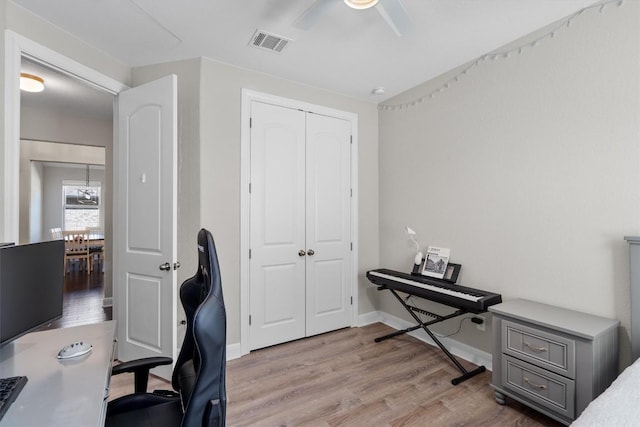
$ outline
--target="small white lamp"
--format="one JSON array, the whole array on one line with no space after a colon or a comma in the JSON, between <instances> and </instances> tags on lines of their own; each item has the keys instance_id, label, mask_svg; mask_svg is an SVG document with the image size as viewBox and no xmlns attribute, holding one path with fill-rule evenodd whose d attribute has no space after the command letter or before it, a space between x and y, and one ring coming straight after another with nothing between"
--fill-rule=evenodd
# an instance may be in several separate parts
<instances>
[{"instance_id":1,"label":"small white lamp","mask_svg":"<svg viewBox=\"0 0 640 427\"><path fill-rule=\"evenodd\" d=\"M417 252L415 257L414 262L416 265L420 265L422 262L423 254L420 250L420 246L416 239L415 238L416 233L414 230L407 226L408 227L405 227L407 234L412 242L416 245L416 252Z\"/></svg>"}]
</instances>

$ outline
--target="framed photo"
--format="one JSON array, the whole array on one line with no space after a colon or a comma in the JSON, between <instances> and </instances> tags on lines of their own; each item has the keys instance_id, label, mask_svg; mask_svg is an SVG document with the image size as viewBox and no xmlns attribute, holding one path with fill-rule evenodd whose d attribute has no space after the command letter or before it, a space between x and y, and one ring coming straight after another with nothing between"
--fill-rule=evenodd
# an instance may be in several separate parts
<instances>
[{"instance_id":1,"label":"framed photo","mask_svg":"<svg viewBox=\"0 0 640 427\"><path fill-rule=\"evenodd\" d=\"M435 277L433 278L443 279L445 274L450 254L450 250L447 248L443 248L428 246L427 252L425 260L422 267L421 274L426 276Z\"/></svg>"},{"instance_id":2,"label":"framed photo","mask_svg":"<svg viewBox=\"0 0 640 427\"><path fill-rule=\"evenodd\" d=\"M446 268L445 271L443 279L444 280L451 283L456 283L461 268L461 264L449 263L448 263Z\"/></svg>"}]
</instances>

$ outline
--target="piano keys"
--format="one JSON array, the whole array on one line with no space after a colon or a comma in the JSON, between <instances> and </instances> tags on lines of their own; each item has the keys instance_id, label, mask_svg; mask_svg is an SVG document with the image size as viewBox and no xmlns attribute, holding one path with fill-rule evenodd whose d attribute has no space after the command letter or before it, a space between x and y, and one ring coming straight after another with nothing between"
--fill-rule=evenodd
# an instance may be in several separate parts
<instances>
[{"instance_id":1,"label":"piano keys","mask_svg":"<svg viewBox=\"0 0 640 427\"><path fill-rule=\"evenodd\" d=\"M367 272L367 278L374 284L385 289L394 289L406 293L473 313L479 313L486 312L489 306L502 302L500 294L493 293L459 285L455 285L425 276L409 274L387 269L378 269Z\"/></svg>"}]
</instances>

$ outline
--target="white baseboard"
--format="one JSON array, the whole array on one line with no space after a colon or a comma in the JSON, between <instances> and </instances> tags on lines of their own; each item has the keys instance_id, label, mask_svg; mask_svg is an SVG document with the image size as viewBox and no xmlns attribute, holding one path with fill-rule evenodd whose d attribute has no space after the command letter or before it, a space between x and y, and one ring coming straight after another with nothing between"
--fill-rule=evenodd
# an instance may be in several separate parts
<instances>
[{"instance_id":1,"label":"white baseboard","mask_svg":"<svg viewBox=\"0 0 640 427\"><path fill-rule=\"evenodd\" d=\"M450 338L438 338L449 352L458 357L477 365L484 365L488 371L492 371L492 355L488 353ZM358 326L364 326L372 323L379 322L398 330L405 329L414 326L415 324L384 312L377 311L360 315L358 319ZM424 330L420 329L407 333L410 335L432 346L437 347L437 345Z\"/></svg>"},{"instance_id":2,"label":"white baseboard","mask_svg":"<svg viewBox=\"0 0 640 427\"><path fill-rule=\"evenodd\" d=\"M362 314L358 316L357 325L359 327L365 326L373 323L380 322L381 322L381 316L379 311L373 311L368 313Z\"/></svg>"},{"instance_id":3,"label":"white baseboard","mask_svg":"<svg viewBox=\"0 0 640 427\"><path fill-rule=\"evenodd\" d=\"M226 348L226 359L227 361L240 358L242 354L241 355L241 350L240 343L235 343L231 344L228 344Z\"/></svg>"}]
</instances>

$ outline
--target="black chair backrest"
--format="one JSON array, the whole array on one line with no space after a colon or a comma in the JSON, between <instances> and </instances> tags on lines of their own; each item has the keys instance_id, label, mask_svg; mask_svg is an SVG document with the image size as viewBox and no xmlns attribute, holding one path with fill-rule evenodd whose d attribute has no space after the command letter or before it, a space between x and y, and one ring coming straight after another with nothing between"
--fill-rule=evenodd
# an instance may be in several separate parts
<instances>
[{"instance_id":1,"label":"black chair backrest","mask_svg":"<svg viewBox=\"0 0 640 427\"><path fill-rule=\"evenodd\" d=\"M198 234L198 269L195 275L183 283L180 289L180 296L187 319L187 331L173 373L172 386L181 393L185 412L182 426L202 425L205 414L213 410L218 413L212 418L219 418L224 423L226 408L225 374L226 370L226 315L221 284L220 272L215 244L211 233L205 229L201 229ZM185 372L195 374L193 381L184 381Z\"/></svg>"}]
</instances>

